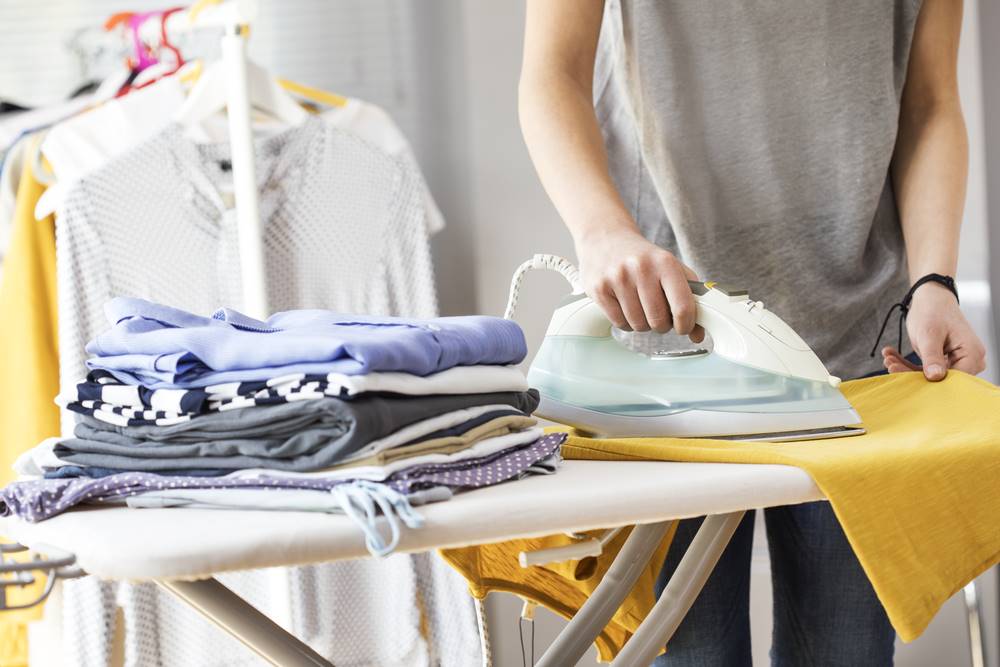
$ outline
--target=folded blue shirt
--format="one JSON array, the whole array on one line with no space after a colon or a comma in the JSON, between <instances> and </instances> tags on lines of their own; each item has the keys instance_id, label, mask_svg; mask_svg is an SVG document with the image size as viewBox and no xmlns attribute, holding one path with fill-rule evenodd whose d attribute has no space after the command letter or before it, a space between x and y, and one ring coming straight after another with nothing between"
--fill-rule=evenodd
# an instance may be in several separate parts
<instances>
[{"instance_id":1,"label":"folded blue shirt","mask_svg":"<svg viewBox=\"0 0 1000 667\"><path fill-rule=\"evenodd\" d=\"M359 375L373 372L400 371L423 376L461 365L506 365L520 362L526 356L526 343L520 327L512 321L486 316L443 317L429 320L349 315L320 310L301 310L278 313L263 322L229 309L220 309L209 318L139 299L121 297L106 303L105 311L113 327L87 345L88 368L108 370L125 383L146 385L151 388L194 388L229 382L256 381L293 373Z\"/></svg>"}]
</instances>

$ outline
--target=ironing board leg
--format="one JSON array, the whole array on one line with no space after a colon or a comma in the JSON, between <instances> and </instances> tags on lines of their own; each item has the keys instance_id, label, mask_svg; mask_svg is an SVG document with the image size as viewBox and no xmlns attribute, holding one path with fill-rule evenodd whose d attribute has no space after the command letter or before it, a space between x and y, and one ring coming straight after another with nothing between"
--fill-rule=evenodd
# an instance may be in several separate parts
<instances>
[{"instance_id":1,"label":"ironing board leg","mask_svg":"<svg viewBox=\"0 0 1000 667\"><path fill-rule=\"evenodd\" d=\"M741 511L728 514L707 516L657 602L646 618L612 663L612 667L649 665L662 648L672 636L702 589L746 512Z\"/></svg>"},{"instance_id":2,"label":"ironing board leg","mask_svg":"<svg viewBox=\"0 0 1000 667\"><path fill-rule=\"evenodd\" d=\"M981 617L981 606L977 581L974 580L964 587L964 595L966 606L970 647L970 654L972 667L985 667L985 639L982 632Z\"/></svg>"},{"instance_id":3,"label":"ironing board leg","mask_svg":"<svg viewBox=\"0 0 1000 667\"><path fill-rule=\"evenodd\" d=\"M672 522L659 523L635 526L618 554L599 584L586 602L546 651L537 664L538 667L547 667L576 664L609 621L644 570L650 559L666 534Z\"/></svg>"},{"instance_id":4,"label":"ironing board leg","mask_svg":"<svg viewBox=\"0 0 1000 667\"><path fill-rule=\"evenodd\" d=\"M186 603L272 664L284 667L333 667L332 663L328 661L214 578L193 581L156 581L159 585Z\"/></svg>"}]
</instances>

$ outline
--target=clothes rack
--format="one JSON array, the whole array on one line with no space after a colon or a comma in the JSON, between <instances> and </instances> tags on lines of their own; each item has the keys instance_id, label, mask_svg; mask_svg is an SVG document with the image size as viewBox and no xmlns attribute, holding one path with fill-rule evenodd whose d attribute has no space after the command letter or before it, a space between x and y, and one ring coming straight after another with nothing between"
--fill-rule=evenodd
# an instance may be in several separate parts
<instances>
[{"instance_id":1,"label":"clothes rack","mask_svg":"<svg viewBox=\"0 0 1000 667\"><path fill-rule=\"evenodd\" d=\"M235 205L238 225L243 310L252 317L263 319L269 315L267 303L262 234L255 171L246 39L250 27L258 14L257 0L227 0L216 4L200 2L192 6L189 11L174 12L165 19L162 29L169 35L176 36L190 31L222 28L221 55L227 83L227 107L229 135L232 154L232 167ZM157 21L146 21L139 28L139 34L143 39L158 40L161 27Z\"/></svg>"}]
</instances>

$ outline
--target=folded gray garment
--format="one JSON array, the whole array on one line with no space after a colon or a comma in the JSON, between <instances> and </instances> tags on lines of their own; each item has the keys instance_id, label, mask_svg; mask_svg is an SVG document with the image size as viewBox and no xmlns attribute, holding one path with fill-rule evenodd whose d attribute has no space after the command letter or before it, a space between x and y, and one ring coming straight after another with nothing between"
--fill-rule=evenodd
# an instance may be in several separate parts
<instances>
[{"instance_id":1,"label":"folded gray garment","mask_svg":"<svg viewBox=\"0 0 1000 667\"><path fill-rule=\"evenodd\" d=\"M529 415L538 405L537 391L406 397L375 395L349 401L327 398L204 415L185 423L169 426L115 426L84 416L74 431L77 437L61 441L54 450L58 458L71 464L139 471L165 471L202 468L231 470L264 467L281 470L308 471L331 466L370 443L412 424L453 411L485 405L508 405Z\"/></svg>"}]
</instances>

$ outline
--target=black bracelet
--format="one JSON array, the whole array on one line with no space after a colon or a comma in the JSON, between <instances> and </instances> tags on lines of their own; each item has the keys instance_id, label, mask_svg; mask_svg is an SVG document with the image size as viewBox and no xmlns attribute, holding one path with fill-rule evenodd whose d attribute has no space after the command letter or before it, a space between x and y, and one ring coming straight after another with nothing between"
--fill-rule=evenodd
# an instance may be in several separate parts
<instances>
[{"instance_id":1,"label":"black bracelet","mask_svg":"<svg viewBox=\"0 0 1000 667\"><path fill-rule=\"evenodd\" d=\"M902 353L902 338L903 326L915 291L924 284L930 282L935 282L943 285L952 292L957 300L959 299L954 277L934 273L930 273L917 280L910 288L902 300L891 307L886 316L870 355L874 357L893 311L899 307L900 313L897 349Z\"/></svg>"}]
</instances>

